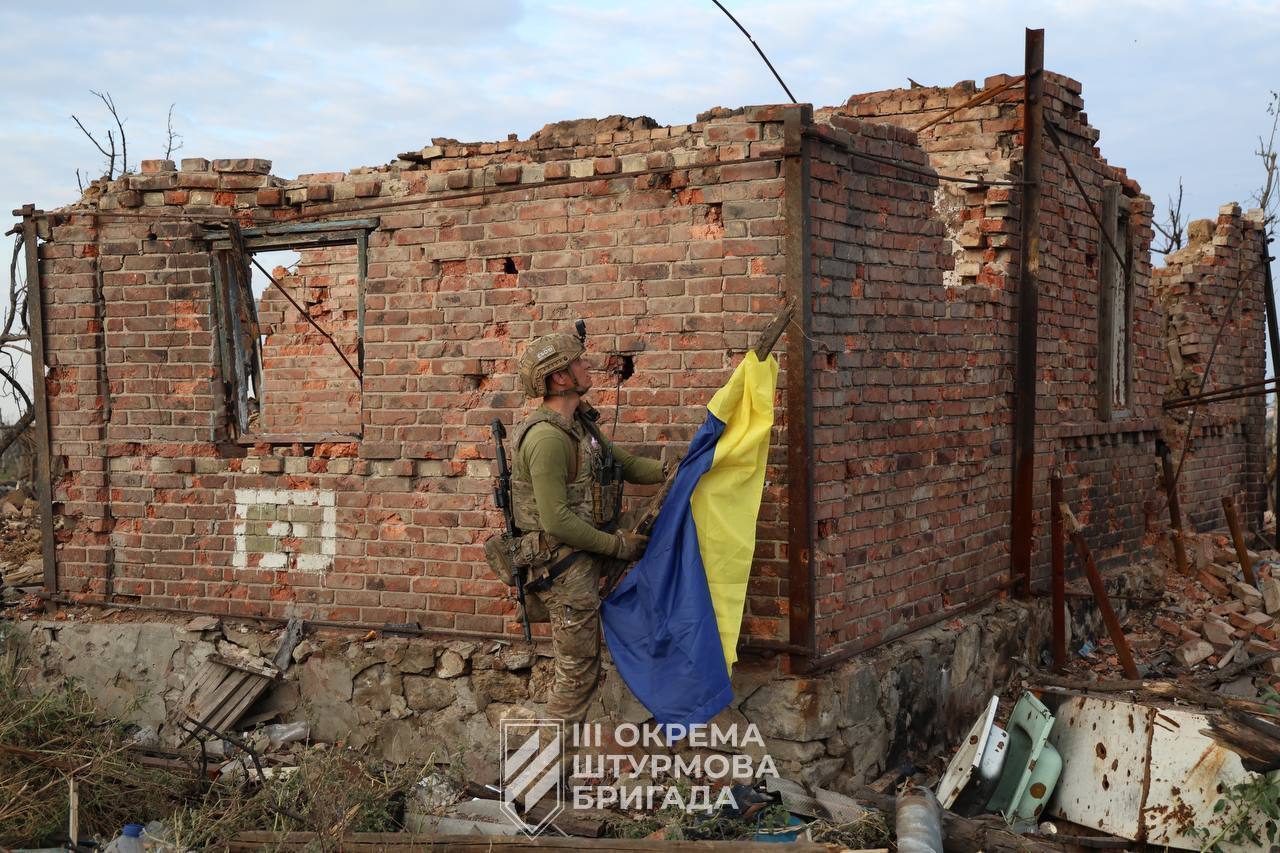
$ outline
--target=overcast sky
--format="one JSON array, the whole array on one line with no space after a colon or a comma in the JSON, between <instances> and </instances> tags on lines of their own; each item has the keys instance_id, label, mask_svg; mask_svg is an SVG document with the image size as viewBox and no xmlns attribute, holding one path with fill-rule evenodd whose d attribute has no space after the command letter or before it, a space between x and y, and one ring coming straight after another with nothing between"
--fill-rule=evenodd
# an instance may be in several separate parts
<instances>
[{"instance_id":1,"label":"overcast sky","mask_svg":"<svg viewBox=\"0 0 1280 853\"><path fill-rule=\"evenodd\" d=\"M183 157L263 157L283 176L381 164L440 135L473 142L528 135L549 121L623 113L683 124L708 107L782 102L786 97L746 40L709 0L389 2L339 2L104 3L69 0L54 4L4 4L0 21L6 80L0 91L0 202L4 214L28 201L48 210L77 198L75 170L100 175L102 159L70 121L74 112L94 131L107 128L108 116L89 90L110 91L126 121L131 163L163 155L166 115L172 103ZM1275 0L1054 2L854 0L724 0L765 50L799 100L830 106L854 93L908 85L907 78L940 86L1023 69L1024 27L1044 27L1046 67L1083 81L1086 108L1106 158L1128 170L1161 207L1182 176L1190 218L1214 216L1220 204L1235 200L1247 207L1262 178L1254 149L1269 127L1268 92L1280 88L1280 3Z\"/></svg>"}]
</instances>

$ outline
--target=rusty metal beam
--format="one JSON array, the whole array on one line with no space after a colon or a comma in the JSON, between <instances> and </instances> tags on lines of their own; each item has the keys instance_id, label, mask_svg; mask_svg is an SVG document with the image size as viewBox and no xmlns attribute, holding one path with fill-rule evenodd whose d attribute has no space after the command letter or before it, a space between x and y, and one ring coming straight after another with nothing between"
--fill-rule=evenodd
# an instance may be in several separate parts
<instances>
[{"instance_id":1,"label":"rusty metal beam","mask_svg":"<svg viewBox=\"0 0 1280 853\"><path fill-rule=\"evenodd\" d=\"M1039 233L1044 127L1043 104L1043 30L1028 29L1026 33L1024 87L1023 182L1021 204L1020 274L1017 316L1018 328L1015 380L1014 444L1012 465L1011 564L1013 579L1021 579L1021 594L1030 596L1033 529L1037 351L1038 341L1038 283L1040 264L1040 237Z\"/></svg>"},{"instance_id":2,"label":"rusty metal beam","mask_svg":"<svg viewBox=\"0 0 1280 853\"><path fill-rule=\"evenodd\" d=\"M1226 519L1231 533L1238 560L1242 570L1245 582L1256 588L1257 581L1245 541L1243 528L1240 522L1234 499L1231 495L1223 495L1221 501Z\"/></svg>"},{"instance_id":3,"label":"rusty metal beam","mask_svg":"<svg viewBox=\"0 0 1280 853\"><path fill-rule=\"evenodd\" d=\"M1190 575L1186 551L1177 485L1169 447L1161 437L1156 443L1157 452L1161 458L1163 482L1171 518L1171 534L1177 570L1181 575Z\"/></svg>"},{"instance_id":4,"label":"rusty metal beam","mask_svg":"<svg viewBox=\"0 0 1280 853\"><path fill-rule=\"evenodd\" d=\"M1084 567L1088 581L1108 632L1116 649L1118 657L1126 678L1136 680L1141 677L1138 671L1121 625L1112 607L1101 576L1083 535L1083 529L1064 502L1058 508L1065 522L1066 527Z\"/></svg>"},{"instance_id":5,"label":"rusty metal beam","mask_svg":"<svg viewBox=\"0 0 1280 853\"><path fill-rule=\"evenodd\" d=\"M1277 318L1277 309L1271 269L1271 259L1268 246L1273 240L1263 233L1262 262L1264 270L1264 292L1273 381L1280 376L1280 325ZM1276 456L1276 476L1273 484L1274 490L1273 512L1275 518L1280 519L1280 383L1276 387L1275 446L1273 452ZM1274 547L1280 551L1280 520L1275 523L1274 540ZM1265 479L1265 452L1264 454L1264 483Z\"/></svg>"},{"instance_id":6,"label":"rusty metal beam","mask_svg":"<svg viewBox=\"0 0 1280 853\"><path fill-rule=\"evenodd\" d=\"M1061 473L1055 466L1050 475L1051 510L1051 609L1053 671L1060 672L1065 668L1067 661L1066 630L1065 549L1065 528L1061 508L1064 498L1064 489Z\"/></svg>"},{"instance_id":7,"label":"rusty metal beam","mask_svg":"<svg viewBox=\"0 0 1280 853\"><path fill-rule=\"evenodd\" d=\"M45 326L43 316L43 293L38 254L38 231L33 204L22 208L22 227L27 279L27 303L35 419L35 439L37 454L36 472L33 479L40 510L40 519L44 591L53 596L58 590L52 497L51 447L46 378L45 339Z\"/></svg>"},{"instance_id":8,"label":"rusty metal beam","mask_svg":"<svg viewBox=\"0 0 1280 853\"><path fill-rule=\"evenodd\" d=\"M932 119L914 130L917 134L921 133L960 112L967 109L978 106L993 98L1007 90L1019 85L1023 82L1024 77L1018 76L1009 79L1003 83L983 91L961 104Z\"/></svg>"},{"instance_id":9,"label":"rusty metal beam","mask_svg":"<svg viewBox=\"0 0 1280 853\"><path fill-rule=\"evenodd\" d=\"M793 668L803 670L811 666L818 651L814 616L816 587L813 575L814 528L812 395L809 382L812 352L809 336L812 328L810 282L810 166L808 149L804 137L804 128L812 122L811 108L804 105L787 110L784 119L784 216L787 227L784 242L784 296L789 303L794 302L799 333L793 327L787 332L785 346L786 386L785 390L787 447L786 451L788 534L787 549L788 643L808 648L808 654L792 656Z\"/></svg>"}]
</instances>

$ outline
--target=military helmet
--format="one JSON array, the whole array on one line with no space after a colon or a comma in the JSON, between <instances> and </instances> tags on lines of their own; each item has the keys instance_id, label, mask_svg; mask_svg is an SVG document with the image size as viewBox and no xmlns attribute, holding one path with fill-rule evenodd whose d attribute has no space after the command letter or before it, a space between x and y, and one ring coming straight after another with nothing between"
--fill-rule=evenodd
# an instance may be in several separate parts
<instances>
[{"instance_id":1,"label":"military helmet","mask_svg":"<svg viewBox=\"0 0 1280 853\"><path fill-rule=\"evenodd\" d=\"M573 362L585 353L584 345L578 337L567 334L551 334L534 340L525 350L518 361L518 373L526 396L531 398L544 397L547 393L547 378L557 371L565 369Z\"/></svg>"}]
</instances>

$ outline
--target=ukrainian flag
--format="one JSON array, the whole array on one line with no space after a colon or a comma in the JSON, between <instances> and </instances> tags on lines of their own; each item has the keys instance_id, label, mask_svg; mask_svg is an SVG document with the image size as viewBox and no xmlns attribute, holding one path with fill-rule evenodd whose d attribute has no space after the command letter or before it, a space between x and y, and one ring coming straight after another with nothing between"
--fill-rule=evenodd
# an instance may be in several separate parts
<instances>
[{"instance_id":1,"label":"ukrainian flag","mask_svg":"<svg viewBox=\"0 0 1280 853\"><path fill-rule=\"evenodd\" d=\"M694 437L655 522L645 554L602 605L603 630L617 671L637 697L661 724L688 725L707 722L731 702L730 674L736 655L752 559L772 423L778 363L771 355L762 363L751 350L709 404L706 422Z\"/></svg>"}]
</instances>

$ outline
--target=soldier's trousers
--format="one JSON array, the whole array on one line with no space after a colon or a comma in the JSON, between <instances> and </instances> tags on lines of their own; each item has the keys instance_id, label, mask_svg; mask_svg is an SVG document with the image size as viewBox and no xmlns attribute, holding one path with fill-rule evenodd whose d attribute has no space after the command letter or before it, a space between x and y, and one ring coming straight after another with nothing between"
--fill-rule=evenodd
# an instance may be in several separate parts
<instances>
[{"instance_id":1,"label":"soldier's trousers","mask_svg":"<svg viewBox=\"0 0 1280 853\"><path fill-rule=\"evenodd\" d=\"M594 555L584 553L546 589L528 595L537 597L549 616L555 657L553 680L548 697L547 710L549 715L571 722L583 722L601 674L600 600L598 587L602 560ZM537 605L531 602L531 611L538 611Z\"/></svg>"}]
</instances>

